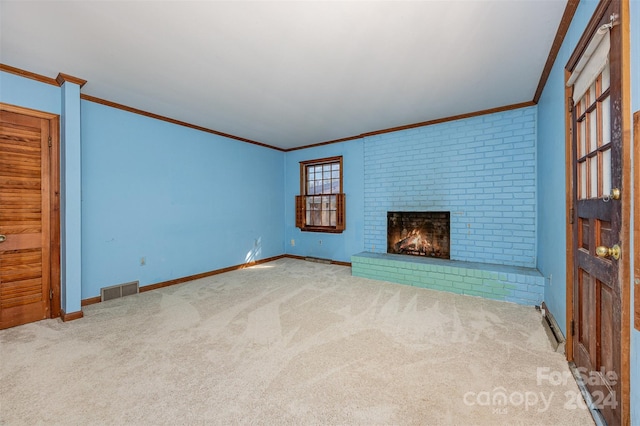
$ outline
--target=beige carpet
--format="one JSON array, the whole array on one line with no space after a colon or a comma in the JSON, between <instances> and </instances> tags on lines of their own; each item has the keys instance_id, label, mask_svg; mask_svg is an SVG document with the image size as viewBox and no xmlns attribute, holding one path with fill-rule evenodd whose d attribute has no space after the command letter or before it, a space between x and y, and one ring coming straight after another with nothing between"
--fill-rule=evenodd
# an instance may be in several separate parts
<instances>
[{"instance_id":1,"label":"beige carpet","mask_svg":"<svg viewBox=\"0 0 640 426\"><path fill-rule=\"evenodd\" d=\"M578 425L593 424L575 385L563 356L552 351L537 311L533 308L352 277L349 268L288 259L282 260L87 307L83 319L67 323L49 320L1 331L0 423L8 425L165 424L363 424L461 424L545 424Z\"/></svg>"}]
</instances>

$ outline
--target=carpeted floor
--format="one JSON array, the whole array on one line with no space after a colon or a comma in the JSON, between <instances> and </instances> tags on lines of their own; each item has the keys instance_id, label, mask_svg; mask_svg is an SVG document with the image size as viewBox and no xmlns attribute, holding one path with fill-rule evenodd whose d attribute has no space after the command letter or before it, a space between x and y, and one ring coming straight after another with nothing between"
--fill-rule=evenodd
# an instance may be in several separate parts
<instances>
[{"instance_id":1,"label":"carpeted floor","mask_svg":"<svg viewBox=\"0 0 640 426\"><path fill-rule=\"evenodd\" d=\"M533 308L352 277L349 268L282 258L273 262L84 308L85 318L65 324L54 319L0 331L0 425L58 424L71 425L250 424L362 424L434 424L530 424L593 425L563 356L552 351L538 312Z\"/></svg>"}]
</instances>

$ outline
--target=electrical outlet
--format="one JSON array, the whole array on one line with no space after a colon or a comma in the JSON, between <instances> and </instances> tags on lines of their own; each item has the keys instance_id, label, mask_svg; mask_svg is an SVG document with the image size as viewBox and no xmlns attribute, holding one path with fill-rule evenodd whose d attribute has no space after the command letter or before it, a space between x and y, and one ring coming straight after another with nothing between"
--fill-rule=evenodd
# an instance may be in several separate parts
<instances>
[{"instance_id":1,"label":"electrical outlet","mask_svg":"<svg viewBox=\"0 0 640 426\"><path fill-rule=\"evenodd\" d=\"M146 257L141 257L140 260L140 265L142 266L146 265Z\"/></svg>"}]
</instances>

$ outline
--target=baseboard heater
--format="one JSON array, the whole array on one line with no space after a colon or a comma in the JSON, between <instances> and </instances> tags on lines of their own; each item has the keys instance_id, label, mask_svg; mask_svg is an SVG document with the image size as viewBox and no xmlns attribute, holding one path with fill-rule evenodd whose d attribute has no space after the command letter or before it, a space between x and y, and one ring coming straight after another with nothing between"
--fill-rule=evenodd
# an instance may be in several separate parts
<instances>
[{"instance_id":1,"label":"baseboard heater","mask_svg":"<svg viewBox=\"0 0 640 426\"><path fill-rule=\"evenodd\" d=\"M127 283L121 284L108 287L101 288L101 302L119 298L139 293L139 281L135 281Z\"/></svg>"},{"instance_id":2,"label":"baseboard heater","mask_svg":"<svg viewBox=\"0 0 640 426\"><path fill-rule=\"evenodd\" d=\"M551 342L554 347L555 351L559 353L565 353L565 347L566 341L563 335L557 322L551 313L547 309L545 304L543 303L539 309L541 310L543 321L543 325Z\"/></svg>"},{"instance_id":3,"label":"baseboard heater","mask_svg":"<svg viewBox=\"0 0 640 426\"><path fill-rule=\"evenodd\" d=\"M330 264L333 262L329 259L327 259L315 257L305 257L305 260L318 263Z\"/></svg>"}]
</instances>

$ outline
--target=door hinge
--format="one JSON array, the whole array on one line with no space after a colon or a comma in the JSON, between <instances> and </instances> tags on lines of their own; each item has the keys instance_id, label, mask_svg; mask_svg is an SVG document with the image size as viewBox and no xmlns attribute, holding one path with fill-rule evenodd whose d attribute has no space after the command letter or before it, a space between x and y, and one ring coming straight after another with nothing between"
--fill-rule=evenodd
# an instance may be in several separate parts
<instances>
[{"instance_id":1,"label":"door hinge","mask_svg":"<svg viewBox=\"0 0 640 426\"><path fill-rule=\"evenodd\" d=\"M571 336L574 336L575 334L575 321L572 319L570 324L570 328Z\"/></svg>"},{"instance_id":2,"label":"door hinge","mask_svg":"<svg viewBox=\"0 0 640 426\"><path fill-rule=\"evenodd\" d=\"M572 97L569 97L568 100L568 108L569 112L573 112L574 106L574 101Z\"/></svg>"},{"instance_id":3,"label":"door hinge","mask_svg":"<svg viewBox=\"0 0 640 426\"><path fill-rule=\"evenodd\" d=\"M574 222L574 216L575 212L574 208L570 208L569 215L569 224L573 224Z\"/></svg>"},{"instance_id":4,"label":"door hinge","mask_svg":"<svg viewBox=\"0 0 640 426\"><path fill-rule=\"evenodd\" d=\"M50 300L54 299L53 298L53 291L54 290L50 289L49 296Z\"/></svg>"},{"instance_id":5,"label":"door hinge","mask_svg":"<svg viewBox=\"0 0 640 426\"><path fill-rule=\"evenodd\" d=\"M52 147L52 139L50 135L48 138L48 147Z\"/></svg>"}]
</instances>

